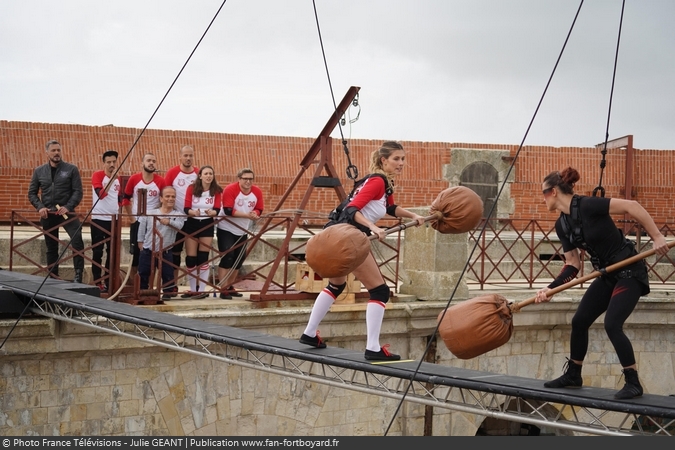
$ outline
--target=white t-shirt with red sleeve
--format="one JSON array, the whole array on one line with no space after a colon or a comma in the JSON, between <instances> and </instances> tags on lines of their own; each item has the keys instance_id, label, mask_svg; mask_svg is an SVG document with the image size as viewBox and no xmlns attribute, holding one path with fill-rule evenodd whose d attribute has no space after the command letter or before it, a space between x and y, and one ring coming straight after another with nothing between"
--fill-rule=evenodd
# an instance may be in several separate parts
<instances>
[{"instance_id":1,"label":"white t-shirt with red sleeve","mask_svg":"<svg viewBox=\"0 0 675 450\"><path fill-rule=\"evenodd\" d=\"M139 193L139 189L146 189L146 211L153 209L159 208L160 204L160 196L161 190L165 185L164 179L160 176L154 173L151 183L145 183L141 173L136 173L129 178L125 187L124 198L122 204L124 206L131 204L132 206L132 214L138 215Z\"/></svg>"},{"instance_id":2,"label":"white t-shirt with red sleeve","mask_svg":"<svg viewBox=\"0 0 675 450\"><path fill-rule=\"evenodd\" d=\"M368 177L365 181L356 191L353 198L346 207L355 206L361 213L365 217L373 223L375 223L384 217L387 213L387 206L394 205L394 194L386 196L386 189L384 180L380 177Z\"/></svg>"},{"instance_id":3,"label":"white t-shirt with red sleeve","mask_svg":"<svg viewBox=\"0 0 675 450\"><path fill-rule=\"evenodd\" d=\"M110 177L102 170L93 173L91 181L92 183L92 197L93 205L91 213L92 219L107 221L112 221L112 215L118 214L120 203L119 199L121 189L119 179L115 179L107 192L105 190L110 182ZM98 189L99 194L96 193Z\"/></svg>"},{"instance_id":4,"label":"white t-shirt with red sleeve","mask_svg":"<svg viewBox=\"0 0 675 450\"><path fill-rule=\"evenodd\" d=\"M198 176L198 169L193 167L193 171L188 173L183 171L180 165L173 167L166 172L164 178L166 186L173 186L176 191L176 196L175 209L184 212L187 188L194 183Z\"/></svg>"},{"instance_id":5,"label":"white t-shirt with red sleeve","mask_svg":"<svg viewBox=\"0 0 675 450\"><path fill-rule=\"evenodd\" d=\"M262 192L257 186L252 186L249 195L242 192L238 182L234 182L225 187L223 194L222 210L219 216L226 216L225 210L229 208L233 211L248 213L252 211L257 211L260 217L264 208L264 204ZM251 224L252 220L245 217L241 217L227 216L227 220L219 220L216 227L230 232L235 235L240 236L247 233L243 230L248 230ZM237 225L242 228L239 228L233 224Z\"/></svg>"},{"instance_id":6,"label":"white t-shirt with red sleeve","mask_svg":"<svg viewBox=\"0 0 675 450\"><path fill-rule=\"evenodd\" d=\"M193 195L193 185L190 185L186 191L185 210L189 209L198 210L200 211L200 215L196 216L189 216L193 219L202 220L210 218L205 212L206 210L211 209L219 210L221 207L221 194L218 193L212 197L209 190L202 192L201 196L197 196Z\"/></svg>"}]
</instances>

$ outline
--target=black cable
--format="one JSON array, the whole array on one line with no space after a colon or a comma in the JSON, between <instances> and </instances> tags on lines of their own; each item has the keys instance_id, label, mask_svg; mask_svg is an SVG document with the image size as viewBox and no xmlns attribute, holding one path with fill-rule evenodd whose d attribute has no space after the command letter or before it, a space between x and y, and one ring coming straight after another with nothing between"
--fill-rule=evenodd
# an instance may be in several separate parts
<instances>
[{"instance_id":1,"label":"black cable","mask_svg":"<svg viewBox=\"0 0 675 450\"><path fill-rule=\"evenodd\" d=\"M565 49L580 12L584 0L581 1L573 21L550 76L521 142L505 176L491 209L477 238L476 242L458 279L463 279L465 273L475 251L480 242L480 237L484 234L490 218L497 206L498 200L507 182L522 149L525 141L540 108ZM420 360L401 399L384 434L386 436L393 423L393 422L401 407L406 396L412 385L413 381L419 370L434 340L430 339ZM453 290L444 310L438 319L438 323L433 334L434 338L438 334L438 329L453 299L459 285L458 281Z\"/></svg>"},{"instance_id":2,"label":"black cable","mask_svg":"<svg viewBox=\"0 0 675 450\"><path fill-rule=\"evenodd\" d=\"M600 165L601 170L600 173L599 184L593 191L592 195L595 197L599 191L601 197L605 197L605 190L602 184L603 175L606 164L607 145L609 136L609 129L612 103L617 66L620 42L622 25L625 5L625 0L622 3L621 15L620 19L617 43L615 53L614 65L612 79L609 102L606 127L605 139L602 154L602 159Z\"/></svg>"},{"instance_id":3,"label":"black cable","mask_svg":"<svg viewBox=\"0 0 675 450\"><path fill-rule=\"evenodd\" d=\"M313 6L317 28L318 35L322 53L325 68L332 100L336 117L338 116L338 112L328 67L323 43L321 33L315 0L313 0ZM337 123L344 151L347 158L348 165L346 171L347 177L355 182L358 178L358 169L351 161L346 139L345 139L339 119Z\"/></svg>"},{"instance_id":4,"label":"black cable","mask_svg":"<svg viewBox=\"0 0 675 450\"><path fill-rule=\"evenodd\" d=\"M114 173L111 178L112 183L124 164L131 155L138 142L145 132L156 114L194 54L222 9L227 0L223 0L221 5L212 19L194 48L183 65L159 103L143 128ZM42 289L47 279L51 277L53 271L56 264L54 264L31 297L1 344L0 348L2 348L34 300L39 291ZM80 233L84 224L90 215L93 208L99 200L97 199L82 221L79 228L75 234ZM57 264L71 245L71 238L57 259Z\"/></svg>"}]
</instances>

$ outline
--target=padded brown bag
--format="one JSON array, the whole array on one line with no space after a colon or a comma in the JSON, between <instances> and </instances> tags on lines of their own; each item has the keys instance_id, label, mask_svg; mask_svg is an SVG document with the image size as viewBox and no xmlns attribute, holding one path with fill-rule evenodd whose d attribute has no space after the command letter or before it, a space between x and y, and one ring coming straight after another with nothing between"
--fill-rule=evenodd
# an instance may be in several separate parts
<instances>
[{"instance_id":1,"label":"padded brown bag","mask_svg":"<svg viewBox=\"0 0 675 450\"><path fill-rule=\"evenodd\" d=\"M513 330L512 315L506 299L498 294L489 294L461 302L448 308L442 318L443 312L437 317L440 322L438 331L446 346L452 354L461 359L470 359L494 349L506 343L510 338Z\"/></svg>"},{"instance_id":2,"label":"padded brown bag","mask_svg":"<svg viewBox=\"0 0 675 450\"><path fill-rule=\"evenodd\" d=\"M472 190L464 186L456 186L443 190L432 203L430 210L430 214L440 211L443 215L443 220L440 220L432 222L432 227L443 234L457 234L467 232L476 227L479 223L483 215L483 203L480 197Z\"/></svg>"},{"instance_id":3,"label":"padded brown bag","mask_svg":"<svg viewBox=\"0 0 675 450\"><path fill-rule=\"evenodd\" d=\"M346 276L363 263L370 252L370 242L364 232L351 225L344 222L327 228L314 235L307 241L305 258L307 263L317 274L323 278Z\"/></svg>"}]
</instances>

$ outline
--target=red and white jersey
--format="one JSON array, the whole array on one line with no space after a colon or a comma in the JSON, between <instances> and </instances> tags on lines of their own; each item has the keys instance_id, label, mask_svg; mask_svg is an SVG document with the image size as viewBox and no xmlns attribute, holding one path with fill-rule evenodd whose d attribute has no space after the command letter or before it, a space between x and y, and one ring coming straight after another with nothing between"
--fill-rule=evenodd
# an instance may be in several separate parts
<instances>
[{"instance_id":1,"label":"red and white jersey","mask_svg":"<svg viewBox=\"0 0 675 450\"><path fill-rule=\"evenodd\" d=\"M153 180L149 183L145 183L141 173L136 173L130 177L125 187L124 198L122 204L124 206L131 204L132 206L132 214L138 215L139 189L146 189L146 211L160 207L160 195L161 191L165 185L164 179L160 175L153 174Z\"/></svg>"},{"instance_id":2,"label":"red and white jersey","mask_svg":"<svg viewBox=\"0 0 675 450\"><path fill-rule=\"evenodd\" d=\"M239 236L245 234L244 230L248 230L251 224L252 220L244 217L235 217L226 213L226 211L250 213L257 210L259 217L262 213L264 206L262 191L256 186L252 186L249 194L244 194L241 190L238 182L234 182L225 187L223 194L223 207L219 216L227 216L227 220L221 220L217 222L217 227ZM242 228L239 228L233 224L237 225Z\"/></svg>"},{"instance_id":3,"label":"red and white jersey","mask_svg":"<svg viewBox=\"0 0 675 450\"><path fill-rule=\"evenodd\" d=\"M211 209L219 210L221 207L221 194L217 193L216 195L212 196L209 191L204 191L200 197L193 195L193 185L190 185L186 191L185 210L191 209L200 211L200 215L196 216L191 216L192 219L202 220L210 218L205 212L206 210Z\"/></svg>"},{"instance_id":4,"label":"red and white jersey","mask_svg":"<svg viewBox=\"0 0 675 450\"><path fill-rule=\"evenodd\" d=\"M176 196L175 209L176 209L182 212L184 210L186 197L187 188L194 183L198 176L198 168L193 167L193 171L189 173L183 171L180 165L173 167L166 172L164 178L166 186L173 186L176 191Z\"/></svg>"},{"instance_id":5,"label":"red and white jersey","mask_svg":"<svg viewBox=\"0 0 675 450\"><path fill-rule=\"evenodd\" d=\"M346 207L354 206L360 211L362 215L372 222L375 223L384 217L387 213L387 206L395 205L393 193L387 197L384 179L380 177L369 177L356 191L352 200Z\"/></svg>"},{"instance_id":6,"label":"red and white jersey","mask_svg":"<svg viewBox=\"0 0 675 450\"><path fill-rule=\"evenodd\" d=\"M120 195L121 187L119 180L115 179L106 193L105 190L110 182L110 177L107 176L103 170L93 172L91 181L92 185L92 197L93 205L90 218L100 220L111 221L113 215L118 214L120 203L119 199Z\"/></svg>"}]
</instances>

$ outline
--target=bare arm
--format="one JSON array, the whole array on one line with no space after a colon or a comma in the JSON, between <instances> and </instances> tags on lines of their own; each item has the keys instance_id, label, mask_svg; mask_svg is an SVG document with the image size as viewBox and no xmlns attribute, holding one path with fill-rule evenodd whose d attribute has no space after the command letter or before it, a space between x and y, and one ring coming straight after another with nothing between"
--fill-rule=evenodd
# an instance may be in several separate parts
<instances>
[{"instance_id":1,"label":"bare arm","mask_svg":"<svg viewBox=\"0 0 675 450\"><path fill-rule=\"evenodd\" d=\"M654 248L657 254L664 255L669 251L665 238L658 228L650 214L638 202L631 200L611 198L609 206L609 214L628 214L638 221L652 239L654 243Z\"/></svg>"},{"instance_id":2,"label":"bare arm","mask_svg":"<svg viewBox=\"0 0 675 450\"><path fill-rule=\"evenodd\" d=\"M416 226L422 225L424 222L424 217L412 212L405 209L399 206L396 207L395 215L396 217L400 217L409 218L418 222Z\"/></svg>"}]
</instances>

